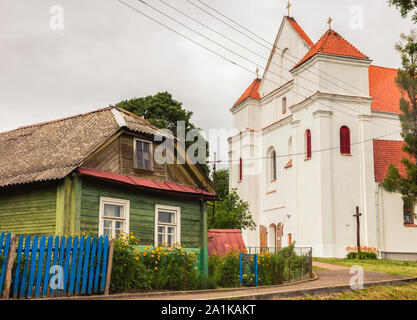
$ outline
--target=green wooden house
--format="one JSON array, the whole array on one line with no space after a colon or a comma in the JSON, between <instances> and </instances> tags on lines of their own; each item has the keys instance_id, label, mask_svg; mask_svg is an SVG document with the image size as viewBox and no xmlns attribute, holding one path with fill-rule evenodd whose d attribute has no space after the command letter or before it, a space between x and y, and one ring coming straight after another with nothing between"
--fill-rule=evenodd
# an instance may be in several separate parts
<instances>
[{"instance_id":1,"label":"green wooden house","mask_svg":"<svg viewBox=\"0 0 417 320\"><path fill-rule=\"evenodd\" d=\"M139 238L142 244L153 245L165 242L169 244L180 243L187 248L201 248L203 261L207 259L206 200L216 200L217 196L208 179L198 166L190 164L161 164L154 160L154 151L166 135L143 119L120 108L111 107L71 117L24 127L0 134L0 232L11 232L17 234L67 235L82 232L113 237L122 232L132 233ZM174 159L184 157L184 151L175 143Z\"/></svg>"}]
</instances>

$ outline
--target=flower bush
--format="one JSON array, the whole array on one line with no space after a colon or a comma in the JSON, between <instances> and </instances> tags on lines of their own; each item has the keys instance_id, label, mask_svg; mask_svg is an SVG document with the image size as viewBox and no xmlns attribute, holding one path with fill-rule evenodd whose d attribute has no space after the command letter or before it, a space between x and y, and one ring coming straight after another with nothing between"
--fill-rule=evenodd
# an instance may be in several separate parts
<instances>
[{"instance_id":1,"label":"flower bush","mask_svg":"<svg viewBox=\"0 0 417 320\"><path fill-rule=\"evenodd\" d=\"M110 288L112 293L123 292L157 290L183 290L185 286L186 290L240 287L240 253L236 249L222 256L215 252L210 255L208 261L209 274L208 278L202 276L198 271L198 257L196 252L187 251L179 245L171 246L165 245L154 247L147 247L141 251L135 247L140 241L131 234L122 234L115 241L111 283ZM257 262L258 276L258 285L262 286L280 284L289 279L293 279L309 272L308 258L296 255L293 247L283 249L275 254L264 252L259 253ZM254 266L249 263L243 267L243 286L255 286Z\"/></svg>"},{"instance_id":2,"label":"flower bush","mask_svg":"<svg viewBox=\"0 0 417 320\"><path fill-rule=\"evenodd\" d=\"M139 244L139 240L132 234L121 234L115 240L111 284L111 292L147 291L153 289L180 290L184 289L184 276L186 280L186 289L199 289L201 286L201 281L197 265L197 254L193 252L186 252L180 245L170 246L166 245L154 247L146 247L142 253L134 247Z\"/></svg>"},{"instance_id":3,"label":"flower bush","mask_svg":"<svg viewBox=\"0 0 417 320\"><path fill-rule=\"evenodd\" d=\"M115 239L114 248L110 288L111 292L149 291L152 287L153 277L152 273L140 259L138 252L132 247L138 244L138 240L132 235L124 234Z\"/></svg>"},{"instance_id":4,"label":"flower bush","mask_svg":"<svg viewBox=\"0 0 417 320\"><path fill-rule=\"evenodd\" d=\"M371 260L378 259L378 249L374 247L369 247L365 246L361 247L357 247L357 246L353 247L347 246L346 249L347 253L346 258L349 259L367 260Z\"/></svg>"},{"instance_id":5,"label":"flower bush","mask_svg":"<svg viewBox=\"0 0 417 320\"><path fill-rule=\"evenodd\" d=\"M309 262L307 256L300 256L296 254L293 246L283 249L274 255L267 251L258 253L258 285L263 286L281 284L291 278L291 280L301 277L301 275L309 273ZM239 251L232 251L223 256L218 255L215 251L209 257L209 279L220 287L238 287L240 284L240 274ZM242 271L243 285L254 285L254 275L252 269L245 266Z\"/></svg>"}]
</instances>

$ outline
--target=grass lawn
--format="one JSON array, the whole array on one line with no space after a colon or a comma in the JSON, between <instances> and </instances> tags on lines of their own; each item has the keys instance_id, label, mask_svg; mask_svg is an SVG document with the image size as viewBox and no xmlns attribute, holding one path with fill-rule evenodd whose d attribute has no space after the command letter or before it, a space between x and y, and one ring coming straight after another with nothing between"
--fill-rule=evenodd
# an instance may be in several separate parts
<instances>
[{"instance_id":1,"label":"grass lawn","mask_svg":"<svg viewBox=\"0 0 417 320\"><path fill-rule=\"evenodd\" d=\"M417 283L411 283L398 286L378 286L367 288L363 290L358 290L350 292L345 292L337 294L333 294L325 296L307 296L294 299L301 300L367 300L417 300Z\"/></svg>"},{"instance_id":2,"label":"grass lawn","mask_svg":"<svg viewBox=\"0 0 417 320\"><path fill-rule=\"evenodd\" d=\"M403 275L411 277L417 277L417 262L404 261L390 260L354 260L331 258L315 258L312 260L324 263L339 265L349 267L356 265L360 266L365 270L385 273L395 275Z\"/></svg>"}]
</instances>

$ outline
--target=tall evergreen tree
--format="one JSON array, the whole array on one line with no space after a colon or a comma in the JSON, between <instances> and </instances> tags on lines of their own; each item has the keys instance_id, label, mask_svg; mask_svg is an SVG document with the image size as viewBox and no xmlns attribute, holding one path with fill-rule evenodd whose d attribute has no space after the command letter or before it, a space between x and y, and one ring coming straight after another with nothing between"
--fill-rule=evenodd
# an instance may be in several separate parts
<instances>
[{"instance_id":1,"label":"tall evergreen tree","mask_svg":"<svg viewBox=\"0 0 417 320\"><path fill-rule=\"evenodd\" d=\"M408 207L413 208L417 202L417 167L415 159L417 159L417 60L417 33L413 29L409 35L402 34L400 42L396 45L396 49L401 53L402 62L402 66L399 70L395 80L396 84L404 94L400 101L400 109L402 113L400 117L401 126L402 130L401 135L404 141L403 151L407 153L410 157L404 157L401 162L407 169L405 177L400 175L398 168L391 164L386 177L383 183L383 187L390 192L398 192L402 194L403 200Z\"/></svg>"}]
</instances>

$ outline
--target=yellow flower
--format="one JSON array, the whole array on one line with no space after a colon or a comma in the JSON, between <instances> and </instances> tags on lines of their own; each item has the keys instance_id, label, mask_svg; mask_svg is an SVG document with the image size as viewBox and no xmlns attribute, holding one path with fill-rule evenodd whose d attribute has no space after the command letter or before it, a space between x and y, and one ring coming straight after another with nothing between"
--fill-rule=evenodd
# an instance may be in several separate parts
<instances>
[{"instance_id":1,"label":"yellow flower","mask_svg":"<svg viewBox=\"0 0 417 320\"><path fill-rule=\"evenodd\" d=\"M153 269L157 270L159 268L156 267Z\"/></svg>"}]
</instances>

